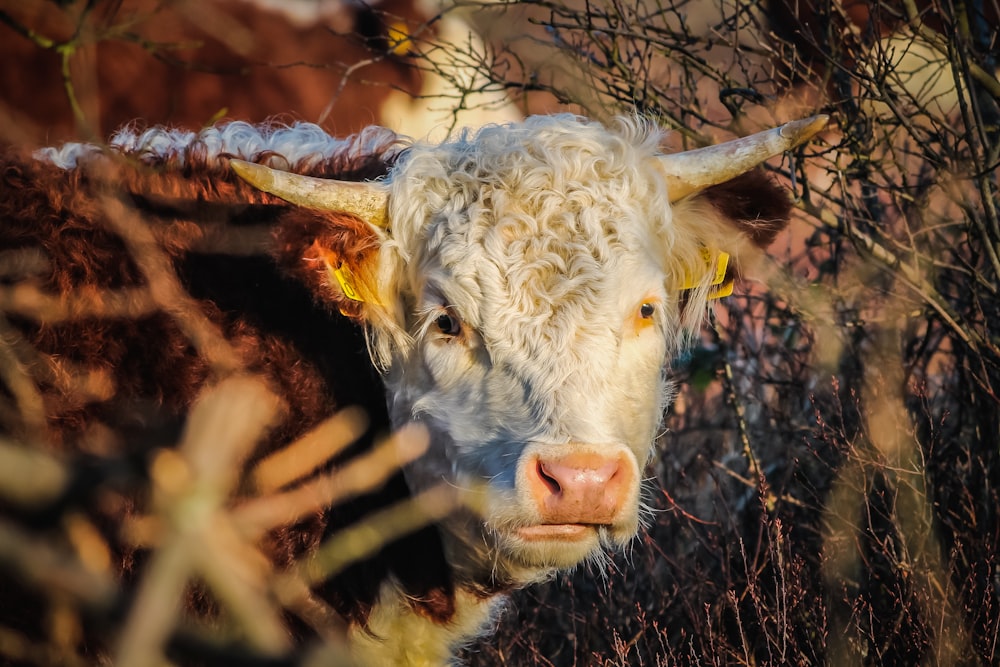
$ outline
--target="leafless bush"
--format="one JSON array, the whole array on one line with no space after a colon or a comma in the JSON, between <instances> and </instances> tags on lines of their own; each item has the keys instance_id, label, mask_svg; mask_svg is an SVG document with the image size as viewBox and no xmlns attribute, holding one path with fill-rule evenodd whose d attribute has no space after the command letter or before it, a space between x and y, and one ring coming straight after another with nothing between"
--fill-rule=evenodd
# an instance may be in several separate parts
<instances>
[{"instance_id":1,"label":"leafless bush","mask_svg":"<svg viewBox=\"0 0 1000 667\"><path fill-rule=\"evenodd\" d=\"M822 141L768 169L790 186L799 212L788 237L776 244L763 268L770 290L724 302L702 342L677 368L688 383L671 415L655 473L664 490L655 524L602 585L587 571L520 595L498 642L484 642L469 653L474 664L994 664L1000 623L998 488L1000 424L996 390L1000 367L996 169L1000 157L995 4L834 3L550 2L527 0L484 7L482 16L518 14L533 27L516 39L499 33L490 60L491 83L538 105L541 94L596 116L640 112L677 129L676 146L690 146L816 112L832 113L833 125Z\"/></svg>"}]
</instances>

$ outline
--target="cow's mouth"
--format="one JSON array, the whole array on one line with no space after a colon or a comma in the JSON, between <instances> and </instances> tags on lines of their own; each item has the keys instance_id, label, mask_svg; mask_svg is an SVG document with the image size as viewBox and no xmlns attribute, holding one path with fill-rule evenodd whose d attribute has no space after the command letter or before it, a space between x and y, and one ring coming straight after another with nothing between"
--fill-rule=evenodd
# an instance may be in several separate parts
<instances>
[{"instance_id":1,"label":"cow's mouth","mask_svg":"<svg viewBox=\"0 0 1000 667\"><path fill-rule=\"evenodd\" d=\"M522 527L517 529L516 535L527 542L549 541L553 540L574 542L582 540L593 534L598 527L591 524L582 524L569 523L565 524L542 524Z\"/></svg>"}]
</instances>

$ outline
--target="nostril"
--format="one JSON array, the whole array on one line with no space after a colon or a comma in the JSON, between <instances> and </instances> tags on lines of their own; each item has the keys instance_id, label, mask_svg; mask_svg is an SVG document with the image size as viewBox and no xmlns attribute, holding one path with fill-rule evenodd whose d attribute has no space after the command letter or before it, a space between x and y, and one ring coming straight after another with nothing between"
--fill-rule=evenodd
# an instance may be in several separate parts
<instances>
[{"instance_id":1,"label":"nostril","mask_svg":"<svg viewBox=\"0 0 1000 667\"><path fill-rule=\"evenodd\" d=\"M559 495L561 492L561 488L557 479L550 474L541 460L538 460L536 464L537 468L538 477L545 485L552 495Z\"/></svg>"}]
</instances>

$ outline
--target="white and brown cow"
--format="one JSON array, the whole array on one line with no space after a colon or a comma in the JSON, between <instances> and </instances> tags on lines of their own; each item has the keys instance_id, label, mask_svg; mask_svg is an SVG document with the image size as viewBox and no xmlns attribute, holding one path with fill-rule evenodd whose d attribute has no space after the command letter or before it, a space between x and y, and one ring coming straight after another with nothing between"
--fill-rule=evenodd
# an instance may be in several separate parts
<instances>
[{"instance_id":1,"label":"white and brown cow","mask_svg":"<svg viewBox=\"0 0 1000 667\"><path fill-rule=\"evenodd\" d=\"M47 260L34 283L48 293L141 287L145 282L107 220L110 201L122 201L151 228L186 289L254 371L264 376L290 407L255 458L286 444L346 403L362 403L371 413L377 429L423 423L430 435L430 450L383 489L354 505L287 528L266 547L279 567L315 548L322 536L379 506L445 481L463 492L464 510L387 546L379 555L324 582L316 591L351 623L351 651L361 665L447 663L458 645L486 629L505 593L628 544L642 523L641 474L673 388L667 364L701 323L708 300L726 289L739 262L771 240L787 221L789 198L754 166L805 141L823 126L825 118L809 119L720 146L672 155L660 155L661 130L646 121L621 119L609 126L562 114L480 129L436 145L406 142L378 127L347 140L334 140L314 126L258 127L235 123L194 133L122 131L108 148L74 144L28 156L9 150L0 162L0 251L40 250ZM91 317L40 323L27 311L7 315L52 367L64 362L111 369L118 392L88 401L73 400L55 380L35 379L46 400L51 443L70 451L95 422L135 434L142 423L129 412L151 404L180 419L213 374L169 314L154 308L131 319ZM259 254L221 255L208 240L211 230L226 226L267 229ZM129 579L138 561L125 549L119 557Z\"/></svg>"}]
</instances>

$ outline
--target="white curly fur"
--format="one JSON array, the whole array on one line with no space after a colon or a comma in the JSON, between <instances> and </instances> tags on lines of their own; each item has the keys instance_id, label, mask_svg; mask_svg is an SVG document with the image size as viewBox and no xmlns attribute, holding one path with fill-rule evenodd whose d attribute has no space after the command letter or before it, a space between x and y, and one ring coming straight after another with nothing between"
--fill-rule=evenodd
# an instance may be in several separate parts
<instances>
[{"instance_id":1,"label":"white curly fur","mask_svg":"<svg viewBox=\"0 0 1000 667\"><path fill-rule=\"evenodd\" d=\"M122 128L111 137L106 147L87 143L68 143L58 147L43 148L36 152L36 157L64 169L73 169L85 160L108 150L150 163L175 162L180 169L187 165L190 156L196 156L200 163L212 168L223 168L230 156L249 161L264 153L275 154L271 162L278 168L290 168L298 172L308 172L318 163L345 152L356 155L375 154L382 152L383 147L394 142L402 149L406 142L389 129L373 126L350 138L342 139L332 137L316 124L299 122L288 125L277 123L256 125L240 121L232 121L196 131L158 126L145 129L133 125Z\"/></svg>"},{"instance_id":2,"label":"white curly fur","mask_svg":"<svg viewBox=\"0 0 1000 667\"><path fill-rule=\"evenodd\" d=\"M574 544L525 545L514 536L515 529L539 520L533 501L516 482L519 464L533 455L569 447L611 455L623 451L638 471L648 460L662 411L674 390L663 369L703 318L707 286L691 291L686 309L679 307L683 274L703 264L701 248L720 244L725 227L712 208L693 201L673 210L653 162L662 136L658 129L636 119L621 119L610 128L572 116L549 116L483 129L440 145L415 145L391 174L390 233L383 246L380 290L385 304L416 304L410 310L397 310L394 328L376 328L374 349L384 351L394 418L399 424L417 418L431 427L435 451L410 470L412 483L419 487L444 477L474 493L482 512L482 529L469 532L471 522L461 521L451 530L453 555L471 580L489 575L521 582L547 577L553 568L570 566L593 556L603 544L622 546L634 536L638 522L638 491L614 525L603 527L592 540ZM462 334L453 340L442 336L433 324L446 311L462 320ZM657 307L652 326L636 328L638 308L650 301Z\"/></svg>"}]
</instances>

